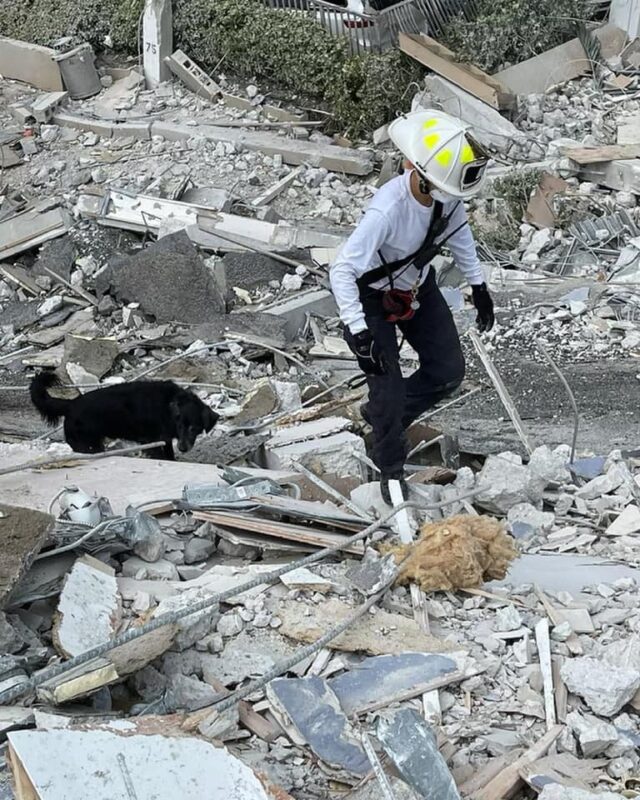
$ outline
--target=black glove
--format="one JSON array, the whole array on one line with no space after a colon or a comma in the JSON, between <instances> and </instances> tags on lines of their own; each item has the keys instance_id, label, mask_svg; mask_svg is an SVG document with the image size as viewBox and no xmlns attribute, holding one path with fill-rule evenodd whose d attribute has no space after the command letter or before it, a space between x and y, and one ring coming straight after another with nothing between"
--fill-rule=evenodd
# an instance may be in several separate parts
<instances>
[{"instance_id":1,"label":"black glove","mask_svg":"<svg viewBox=\"0 0 640 800\"><path fill-rule=\"evenodd\" d=\"M493 301L485 283L472 286L472 291L473 303L478 313L476 319L477 326L480 332L490 331L493 326L495 321Z\"/></svg>"},{"instance_id":2,"label":"black glove","mask_svg":"<svg viewBox=\"0 0 640 800\"><path fill-rule=\"evenodd\" d=\"M368 375L381 375L386 373L386 368L383 355L380 349L369 330L366 329L355 334L349 334L346 338L348 345L356 357L361 370Z\"/></svg>"}]
</instances>

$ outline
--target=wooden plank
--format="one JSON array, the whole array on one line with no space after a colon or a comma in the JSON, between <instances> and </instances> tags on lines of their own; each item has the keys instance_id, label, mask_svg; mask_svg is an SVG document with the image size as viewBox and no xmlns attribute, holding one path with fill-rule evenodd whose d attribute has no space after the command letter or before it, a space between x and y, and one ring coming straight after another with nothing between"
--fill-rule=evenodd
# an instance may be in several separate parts
<instances>
[{"instance_id":1,"label":"wooden plank","mask_svg":"<svg viewBox=\"0 0 640 800\"><path fill-rule=\"evenodd\" d=\"M288 523L269 521L246 514L208 511L198 511L193 514L195 519L211 522L218 525L234 528L254 533L258 533L314 546L319 548L334 547L343 543L347 537L337 534ZM359 555L363 554L364 548L361 542L344 548L343 552Z\"/></svg>"},{"instance_id":2,"label":"wooden plank","mask_svg":"<svg viewBox=\"0 0 640 800\"><path fill-rule=\"evenodd\" d=\"M277 725L270 722L254 710L252 706L246 701L239 701L238 706L240 723L254 734L265 741L270 742L275 741L282 733L282 729ZM207 682L218 692L224 697L232 693L223 683L215 678L209 677Z\"/></svg>"},{"instance_id":3,"label":"wooden plank","mask_svg":"<svg viewBox=\"0 0 640 800\"><path fill-rule=\"evenodd\" d=\"M565 659L560 656L552 656L552 668L554 687L556 715L559 722L565 723L567 714L568 691L560 675L561 666Z\"/></svg>"},{"instance_id":4,"label":"wooden plank","mask_svg":"<svg viewBox=\"0 0 640 800\"><path fill-rule=\"evenodd\" d=\"M509 800L522 784L520 771L546 754L562 732L564 726L556 725L543 736L514 762L505 768L475 795L474 800Z\"/></svg>"},{"instance_id":5,"label":"wooden plank","mask_svg":"<svg viewBox=\"0 0 640 800\"><path fill-rule=\"evenodd\" d=\"M457 62L452 52L426 35L400 33L399 38L400 49L405 53L435 72L494 108L498 110L511 107L514 102L514 97L504 85L474 66Z\"/></svg>"},{"instance_id":6,"label":"wooden plank","mask_svg":"<svg viewBox=\"0 0 640 800\"><path fill-rule=\"evenodd\" d=\"M556 724L556 715L554 697L554 686L550 651L549 628L549 620L545 617L536 624L535 629L536 641L538 649L538 655L543 678L545 708L546 722L548 731L553 729Z\"/></svg>"},{"instance_id":7,"label":"wooden plank","mask_svg":"<svg viewBox=\"0 0 640 800\"><path fill-rule=\"evenodd\" d=\"M17 796L17 800L40 800L40 799L21 762L10 743L8 744L8 759L14 781Z\"/></svg>"},{"instance_id":8,"label":"wooden plank","mask_svg":"<svg viewBox=\"0 0 640 800\"><path fill-rule=\"evenodd\" d=\"M614 145L608 145L596 147L565 147L561 148L562 155L566 156L575 162L581 165L591 164L616 160L628 159L632 159L640 157L640 143L636 144Z\"/></svg>"}]
</instances>

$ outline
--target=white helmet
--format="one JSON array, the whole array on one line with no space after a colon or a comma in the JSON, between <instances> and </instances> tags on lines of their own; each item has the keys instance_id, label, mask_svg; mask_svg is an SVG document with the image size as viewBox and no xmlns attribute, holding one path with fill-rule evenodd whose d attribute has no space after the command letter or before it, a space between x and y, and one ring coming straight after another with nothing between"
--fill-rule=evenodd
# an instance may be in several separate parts
<instances>
[{"instance_id":1,"label":"white helmet","mask_svg":"<svg viewBox=\"0 0 640 800\"><path fill-rule=\"evenodd\" d=\"M389 126L390 138L402 153L415 167L419 174L435 187L457 198L466 199L477 193L481 186L485 175L488 159L486 152L469 134L470 127L458 119L438 110L427 110L410 113L395 119Z\"/></svg>"}]
</instances>

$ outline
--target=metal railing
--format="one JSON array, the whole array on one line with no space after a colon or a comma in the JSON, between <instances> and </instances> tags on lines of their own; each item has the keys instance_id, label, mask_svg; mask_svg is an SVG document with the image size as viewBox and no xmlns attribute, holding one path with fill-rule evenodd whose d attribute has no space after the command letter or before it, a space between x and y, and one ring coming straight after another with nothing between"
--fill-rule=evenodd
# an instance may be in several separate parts
<instances>
[{"instance_id":1,"label":"metal railing","mask_svg":"<svg viewBox=\"0 0 640 800\"><path fill-rule=\"evenodd\" d=\"M366 12L360 13L348 9L346 0L339 0L334 3L323 0L264 0L270 7L293 13L304 14L315 20L334 36L345 39L353 54L369 51L380 52L397 45L399 33L425 33L436 38L450 20L461 13L467 19L473 18L477 0L404 0L376 11L371 6L383 3L364 0Z\"/></svg>"}]
</instances>

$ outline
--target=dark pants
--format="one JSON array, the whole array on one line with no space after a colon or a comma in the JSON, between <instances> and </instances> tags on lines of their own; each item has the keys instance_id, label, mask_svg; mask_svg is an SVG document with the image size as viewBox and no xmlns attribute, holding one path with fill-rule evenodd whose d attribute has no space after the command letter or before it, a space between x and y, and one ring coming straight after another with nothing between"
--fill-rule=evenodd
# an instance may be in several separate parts
<instances>
[{"instance_id":1,"label":"dark pants","mask_svg":"<svg viewBox=\"0 0 640 800\"><path fill-rule=\"evenodd\" d=\"M435 281L435 271L431 270L418 295L420 306L411 320L395 323L386 322L382 306L382 293L366 290L362 299L368 327L384 353L388 372L381 376L368 377L369 395L367 414L373 429L374 445L373 460L381 471L388 474L403 470L408 450L405 431L411 423L461 384L465 370L464 359L452 314ZM419 368L407 378L402 377L399 360L398 328L419 357Z\"/></svg>"}]
</instances>

